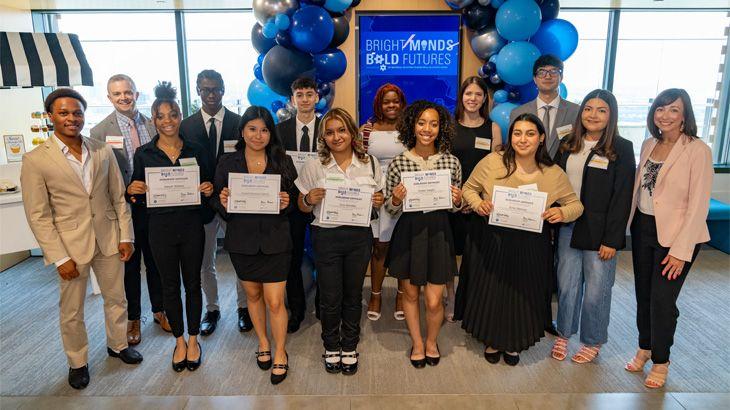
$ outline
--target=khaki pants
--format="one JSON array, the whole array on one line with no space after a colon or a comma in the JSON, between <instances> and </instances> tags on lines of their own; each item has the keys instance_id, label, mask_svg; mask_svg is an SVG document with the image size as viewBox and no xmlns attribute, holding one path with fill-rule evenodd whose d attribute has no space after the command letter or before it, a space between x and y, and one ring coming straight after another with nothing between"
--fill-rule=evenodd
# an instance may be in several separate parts
<instances>
[{"instance_id":1,"label":"khaki pants","mask_svg":"<svg viewBox=\"0 0 730 410\"><path fill-rule=\"evenodd\" d=\"M72 280L64 280L59 277L60 285L60 326L62 341L70 368L79 368L85 366L88 361L88 339L84 319L84 305L90 268L94 269L104 302L104 307L107 341L107 346L116 351L120 351L127 348L126 332L127 328L127 303L124 291L124 264L120 259L120 254L104 256L97 247L94 257L89 264L77 265L77 269L80 275Z\"/></svg>"}]
</instances>

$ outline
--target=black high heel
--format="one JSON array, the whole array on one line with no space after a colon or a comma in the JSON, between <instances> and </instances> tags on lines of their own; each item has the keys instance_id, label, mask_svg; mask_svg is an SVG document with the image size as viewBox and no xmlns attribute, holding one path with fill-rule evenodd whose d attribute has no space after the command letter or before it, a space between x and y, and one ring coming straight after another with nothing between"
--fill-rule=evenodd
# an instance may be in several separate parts
<instances>
[{"instance_id":1,"label":"black high heel","mask_svg":"<svg viewBox=\"0 0 730 410\"><path fill-rule=\"evenodd\" d=\"M199 342L197 342L197 343L199 350L199 357L197 360L193 361L187 360L187 369L190 371L195 371L201 365L203 352L201 346Z\"/></svg>"},{"instance_id":2,"label":"black high heel","mask_svg":"<svg viewBox=\"0 0 730 410\"><path fill-rule=\"evenodd\" d=\"M287 362L286 364L273 364L272 366L272 370L275 369L284 369L285 371L284 373L279 375L275 374L272 371L270 378L272 385L276 385L280 383L284 380L286 379L289 367L288 362L288 353L284 353L286 354Z\"/></svg>"},{"instance_id":3,"label":"black high heel","mask_svg":"<svg viewBox=\"0 0 730 410\"><path fill-rule=\"evenodd\" d=\"M256 361L259 368L263 370L269 370L271 367L273 362L271 354L271 351L257 351L255 352L256 356ZM269 360L261 361L258 358L262 356L269 356Z\"/></svg>"},{"instance_id":4,"label":"black high heel","mask_svg":"<svg viewBox=\"0 0 730 410\"><path fill-rule=\"evenodd\" d=\"M343 358L347 357L350 358L355 358L357 361L353 364L347 364L341 361L341 370L343 375L352 375L356 373L358 369L358 361L359 353L356 352L348 354L342 353L341 356Z\"/></svg>"},{"instance_id":5,"label":"black high heel","mask_svg":"<svg viewBox=\"0 0 730 410\"><path fill-rule=\"evenodd\" d=\"M440 350L437 344L437 351L440 355L437 357L433 357L426 355L425 354L425 359L426 363L430 366L434 366L438 365L441 357L440 354Z\"/></svg>"},{"instance_id":6,"label":"black high heel","mask_svg":"<svg viewBox=\"0 0 730 410\"><path fill-rule=\"evenodd\" d=\"M418 369L423 368L426 366L426 358L420 359L414 359L410 358L413 354L413 347L412 347L409 355L410 361L413 366L414 367Z\"/></svg>"},{"instance_id":7,"label":"black high heel","mask_svg":"<svg viewBox=\"0 0 730 410\"><path fill-rule=\"evenodd\" d=\"M181 362L175 362L174 360L174 356L177 348L177 344L173 350L173 354L172 367L175 372L181 372L186 369L187 365L187 361L185 357ZM186 346L187 348L187 343Z\"/></svg>"}]
</instances>

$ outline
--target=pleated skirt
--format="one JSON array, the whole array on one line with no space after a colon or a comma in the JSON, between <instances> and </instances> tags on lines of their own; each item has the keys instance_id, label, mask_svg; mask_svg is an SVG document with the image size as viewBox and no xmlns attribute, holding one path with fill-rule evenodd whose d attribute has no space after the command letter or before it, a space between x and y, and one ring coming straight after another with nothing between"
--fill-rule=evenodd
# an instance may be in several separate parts
<instances>
[{"instance_id":1,"label":"pleated skirt","mask_svg":"<svg viewBox=\"0 0 730 410\"><path fill-rule=\"evenodd\" d=\"M551 320L550 314L552 250L550 243L549 229L546 223L542 233L536 233L488 225L486 218L480 218L478 222L472 225L467 236L457 292L455 318L462 320L462 328L489 347L502 351L519 352L527 349L539 341L544 335L544 330Z\"/></svg>"}]
</instances>

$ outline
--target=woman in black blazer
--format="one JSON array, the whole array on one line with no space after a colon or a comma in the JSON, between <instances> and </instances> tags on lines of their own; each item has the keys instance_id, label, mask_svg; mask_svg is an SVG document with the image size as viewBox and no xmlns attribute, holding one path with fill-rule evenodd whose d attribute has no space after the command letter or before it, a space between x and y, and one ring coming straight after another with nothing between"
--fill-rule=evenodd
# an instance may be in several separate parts
<instances>
[{"instance_id":1,"label":"woman in black blazer","mask_svg":"<svg viewBox=\"0 0 730 410\"><path fill-rule=\"evenodd\" d=\"M617 119L618 115L616 99L609 91L597 89L587 94L580 107L580 117L573 128L573 133L562 143L558 163L566 172L585 209L581 217L572 223L563 225L560 229L558 243L558 297L557 330L559 335L554 344L551 355L558 360L566 359L568 339L580 329L581 348L571 359L578 363L589 363L598 355L601 345L607 342L607 330L609 322L611 298L611 289L614 283L616 266L616 251L625 247L625 233L631 206L635 161L632 143L618 135Z\"/></svg>"},{"instance_id":2,"label":"woman in black blazer","mask_svg":"<svg viewBox=\"0 0 730 410\"><path fill-rule=\"evenodd\" d=\"M297 176L292 160L286 154L277 135L271 114L264 107L252 106L245 111L238 125L238 134L242 137L236 145L236 151L221 158L217 167L214 180L215 191L219 193L212 201L212 205L228 223L223 248L228 251L235 270L246 292L249 311L259 342L259 348L256 354L257 365L263 370L272 369L272 353L267 335L266 307L269 311L275 347L271 377L272 384L278 384L286 378L288 367L288 358L285 348L288 317L284 302L286 281L291 260L292 246L287 213L291 210L298 192L293 183ZM278 174L281 178L281 186L279 194L279 214L227 213L230 192L228 182L230 173L265 174Z\"/></svg>"}]
</instances>

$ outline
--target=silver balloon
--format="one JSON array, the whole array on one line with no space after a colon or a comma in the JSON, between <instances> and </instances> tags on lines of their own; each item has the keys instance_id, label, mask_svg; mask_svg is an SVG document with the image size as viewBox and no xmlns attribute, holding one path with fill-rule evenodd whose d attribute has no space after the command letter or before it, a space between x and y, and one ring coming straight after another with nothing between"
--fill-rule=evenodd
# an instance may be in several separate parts
<instances>
[{"instance_id":1,"label":"silver balloon","mask_svg":"<svg viewBox=\"0 0 730 410\"><path fill-rule=\"evenodd\" d=\"M447 0L447 3L453 8L458 9L462 9L468 6L474 2L474 0Z\"/></svg>"},{"instance_id":2,"label":"silver balloon","mask_svg":"<svg viewBox=\"0 0 730 410\"><path fill-rule=\"evenodd\" d=\"M299 8L299 0L253 0L252 6L255 18L262 26L270 19L281 13L287 13L295 10Z\"/></svg>"},{"instance_id":3,"label":"silver balloon","mask_svg":"<svg viewBox=\"0 0 730 410\"><path fill-rule=\"evenodd\" d=\"M292 113L288 110L285 108L280 108L276 113L277 117L280 123L281 122L286 121L292 117Z\"/></svg>"},{"instance_id":4,"label":"silver balloon","mask_svg":"<svg viewBox=\"0 0 730 410\"><path fill-rule=\"evenodd\" d=\"M490 4L491 0L478 0L478 3L483 6L488 6Z\"/></svg>"},{"instance_id":5,"label":"silver balloon","mask_svg":"<svg viewBox=\"0 0 730 410\"><path fill-rule=\"evenodd\" d=\"M489 28L476 32L472 35L470 43L473 51L480 59L486 60L491 56L499 52L502 47L507 44L507 41L498 34L495 27Z\"/></svg>"}]
</instances>

